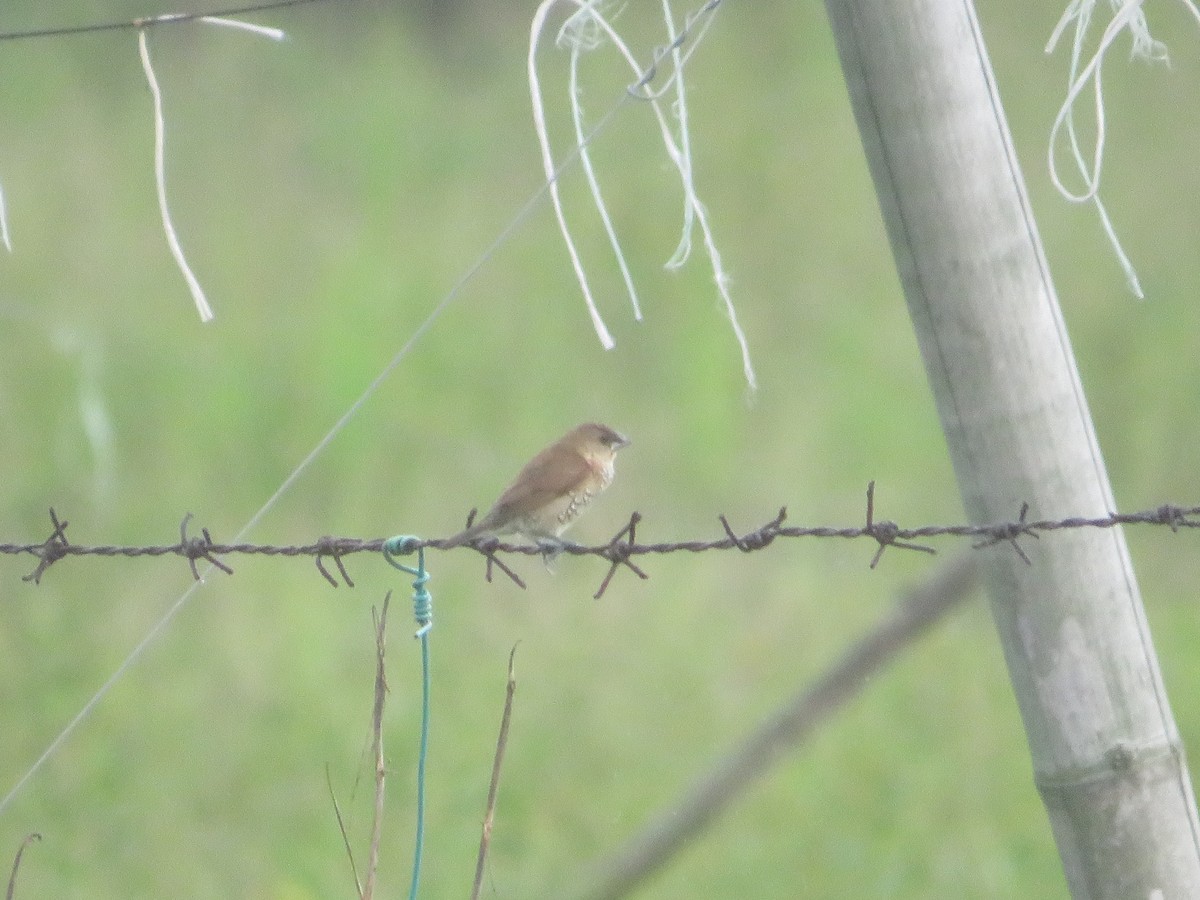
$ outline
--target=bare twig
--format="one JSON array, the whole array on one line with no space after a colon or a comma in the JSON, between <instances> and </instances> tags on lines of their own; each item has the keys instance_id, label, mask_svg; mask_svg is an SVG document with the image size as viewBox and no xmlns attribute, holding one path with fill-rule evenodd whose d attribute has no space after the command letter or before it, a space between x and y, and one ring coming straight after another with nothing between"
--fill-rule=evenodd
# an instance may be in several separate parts
<instances>
[{"instance_id":1,"label":"bare twig","mask_svg":"<svg viewBox=\"0 0 1200 900\"><path fill-rule=\"evenodd\" d=\"M493 826L495 809L504 754L506 750L516 685L515 676L515 656L517 644L510 650L506 696L490 782L473 886L470 900L477 900L480 894Z\"/></svg>"},{"instance_id":2,"label":"bare twig","mask_svg":"<svg viewBox=\"0 0 1200 900\"><path fill-rule=\"evenodd\" d=\"M387 691L385 660L386 654L386 624L391 592L385 595L382 607L375 617L375 635L377 664L372 722L375 771L375 803L367 878L362 895L363 900L371 900L375 889L383 822L386 770L384 757L382 721Z\"/></svg>"},{"instance_id":3,"label":"bare twig","mask_svg":"<svg viewBox=\"0 0 1200 900\"><path fill-rule=\"evenodd\" d=\"M685 794L611 856L599 864L583 896L591 900L610 900L628 895L713 822L785 753L801 744L815 728L863 690L870 678L969 596L978 583L977 558L965 553L941 567L927 583L910 593L895 609L847 650L837 662L787 702L693 785Z\"/></svg>"},{"instance_id":4,"label":"bare twig","mask_svg":"<svg viewBox=\"0 0 1200 900\"><path fill-rule=\"evenodd\" d=\"M352 871L358 895L362 899L363 893L363 887L360 879L346 825L333 787L329 766L326 764L326 776L327 786L333 805L339 829Z\"/></svg>"},{"instance_id":5,"label":"bare twig","mask_svg":"<svg viewBox=\"0 0 1200 900\"><path fill-rule=\"evenodd\" d=\"M23 854L26 848L32 843L41 840L42 836L38 833L29 833L23 840L15 855L13 864L6 892L6 900L13 900L17 875Z\"/></svg>"}]
</instances>

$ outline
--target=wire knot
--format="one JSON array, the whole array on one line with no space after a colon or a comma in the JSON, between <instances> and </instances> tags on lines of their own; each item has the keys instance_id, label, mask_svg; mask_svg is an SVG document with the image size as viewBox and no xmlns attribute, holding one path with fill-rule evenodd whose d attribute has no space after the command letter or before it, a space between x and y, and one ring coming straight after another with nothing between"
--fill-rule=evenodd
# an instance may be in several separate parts
<instances>
[{"instance_id":1,"label":"wire knot","mask_svg":"<svg viewBox=\"0 0 1200 900\"><path fill-rule=\"evenodd\" d=\"M432 629L432 595L425 586L431 577L425 568L424 551L424 543L419 537L408 535L401 535L390 538L383 543L382 550L385 560L394 567L414 576L412 584L414 591L413 597L414 617L419 628L413 637L422 638ZM413 567L400 562L395 557L399 555L407 555L416 551L418 559L417 566Z\"/></svg>"}]
</instances>

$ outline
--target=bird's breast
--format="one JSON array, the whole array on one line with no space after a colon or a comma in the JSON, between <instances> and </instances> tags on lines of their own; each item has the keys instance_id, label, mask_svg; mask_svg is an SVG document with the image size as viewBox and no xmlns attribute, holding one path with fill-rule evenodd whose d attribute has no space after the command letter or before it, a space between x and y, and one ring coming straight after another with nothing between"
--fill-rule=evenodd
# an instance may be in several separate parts
<instances>
[{"instance_id":1,"label":"bird's breast","mask_svg":"<svg viewBox=\"0 0 1200 900\"><path fill-rule=\"evenodd\" d=\"M593 495L591 491L584 489L568 495L565 502L559 512L557 518L559 523L565 526L575 519L591 501Z\"/></svg>"},{"instance_id":2,"label":"bird's breast","mask_svg":"<svg viewBox=\"0 0 1200 900\"><path fill-rule=\"evenodd\" d=\"M607 489L614 479L615 469L613 460L609 459L597 466L596 471L598 482L595 493Z\"/></svg>"}]
</instances>

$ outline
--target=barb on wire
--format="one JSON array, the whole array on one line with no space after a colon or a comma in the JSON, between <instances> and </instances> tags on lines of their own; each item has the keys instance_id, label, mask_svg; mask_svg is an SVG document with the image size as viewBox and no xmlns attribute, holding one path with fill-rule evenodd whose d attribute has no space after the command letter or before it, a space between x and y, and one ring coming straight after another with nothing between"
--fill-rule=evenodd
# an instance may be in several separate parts
<instances>
[{"instance_id":1,"label":"barb on wire","mask_svg":"<svg viewBox=\"0 0 1200 900\"><path fill-rule=\"evenodd\" d=\"M897 524L889 520L875 521L874 516L874 494L875 482L871 481L868 486L867 493L867 506L865 531L880 544L868 567L872 569L876 568L885 549L890 546L932 554L936 552L934 548L904 541L898 540L902 535Z\"/></svg>"},{"instance_id":2,"label":"barb on wire","mask_svg":"<svg viewBox=\"0 0 1200 900\"><path fill-rule=\"evenodd\" d=\"M1027 535L1037 539L1041 538L1026 522L1029 507L1029 503L1023 503L1019 515L1017 522L1007 524L998 528L982 540L974 544L972 548L979 549L991 546L1006 540L1026 565L1032 564L1030 559L1023 549L1017 542L1017 538L1023 535Z\"/></svg>"},{"instance_id":3,"label":"barb on wire","mask_svg":"<svg viewBox=\"0 0 1200 900\"><path fill-rule=\"evenodd\" d=\"M227 574L232 575L233 569L213 555L214 543L207 528L201 528L202 537L196 538L189 538L187 532L188 523L193 517L191 512L185 514L180 526L180 540L178 553L188 559L190 569L194 579L198 581L202 580L196 564L197 559L203 559Z\"/></svg>"},{"instance_id":4,"label":"barb on wire","mask_svg":"<svg viewBox=\"0 0 1200 900\"><path fill-rule=\"evenodd\" d=\"M636 511L631 516L628 524L613 537L600 555L610 560L611 564L608 572L603 579L593 598L598 599L603 595L617 570L622 565L626 566L643 580L650 578L644 571L629 559L636 546L636 527L642 516ZM628 534L626 541L620 540Z\"/></svg>"},{"instance_id":5,"label":"barb on wire","mask_svg":"<svg viewBox=\"0 0 1200 900\"><path fill-rule=\"evenodd\" d=\"M317 541L318 552L314 556L315 565L321 575L336 589L339 585L338 580L332 576L323 563L326 556L332 558L341 577L347 586L352 588L355 586L342 561L342 556L345 551L339 544L339 540L331 536L324 536Z\"/></svg>"},{"instance_id":6,"label":"barb on wire","mask_svg":"<svg viewBox=\"0 0 1200 900\"><path fill-rule=\"evenodd\" d=\"M23 577L24 581L40 584L41 577L49 566L66 555L66 548L70 546L65 534L69 521L60 522L53 507L50 507L49 514L53 528L49 537L40 545L31 545L27 551L40 557L38 564L32 572Z\"/></svg>"},{"instance_id":7,"label":"barb on wire","mask_svg":"<svg viewBox=\"0 0 1200 900\"><path fill-rule=\"evenodd\" d=\"M774 517L761 526L739 535L724 514L717 516L724 535L713 539L649 543L638 542L637 529L643 518L637 511L610 540L592 547L568 542L554 552L574 556L597 556L610 564L594 597L602 597L619 568L626 567L642 580L650 577L635 558L679 552L694 553L727 550L749 553L768 549L781 538L817 538L870 539L878 545L869 565L874 569L888 546L932 555L936 549L918 541L933 538L952 537L972 539L975 550L1007 542L1026 564L1032 561L1017 539L1024 537L1040 538L1042 533L1074 529L1103 529L1135 524L1166 526L1176 533L1183 528L1200 528L1200 506L1164 505L1136 513L1111 513L1096 517L1070 517L1053 520L1029 520L1029 503L1023 504L1015 521L975 525L961 524L902 527L891 521L875 519L874 481L868 486L865 524L856 527L786 526L787 508L782 506ZM325 536L307 545L222 544L213 540L207 528L201 528L201 537L188 537L189 513L181 522L177 544L138 546L104 545L92 546L70 543L65 535L69 522L59 519L54 509L50 509L51 534L40 543L0 543L0 555L31 555L38 558L36 568L22 579L37 584L50 566L70 556L138 557L181 556L188 560L193 577L200 578L196 563L202 559L230 575L234 571L223 559L237 554L313 558L320 575L334 587L339 583L324 562L332 558L344 584L355 587L343 561L351 554L382 552L386 540ZM519 587L526 588L525 580L502 559L502 555L544 556L545 546L508 543L496 537L482 537L460 546L481 553L486 559L485 577L489 583L497 568ZM426 548L441 549L447 538L413 540L410 551Z\"/></svg>"}]
</instances>

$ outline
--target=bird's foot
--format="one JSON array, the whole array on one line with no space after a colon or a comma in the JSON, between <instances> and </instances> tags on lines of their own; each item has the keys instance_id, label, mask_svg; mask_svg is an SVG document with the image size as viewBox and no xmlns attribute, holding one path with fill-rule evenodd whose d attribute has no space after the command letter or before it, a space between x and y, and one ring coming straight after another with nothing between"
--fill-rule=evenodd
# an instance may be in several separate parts
<instances>
[{"instance_id":1,"label":"bird's foot","mask_svg":"<svg viewBox=\"0 0 1200 900\"><path fill-rule=\"evenodd\" d=\"M583 546L575 542L545 536L536 538L535 543L540 551L545 565L548 571L554 572L553 563L567 548L577 548Z\"/></svg>"}]
</instances>

